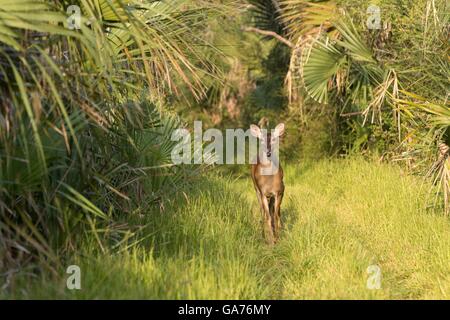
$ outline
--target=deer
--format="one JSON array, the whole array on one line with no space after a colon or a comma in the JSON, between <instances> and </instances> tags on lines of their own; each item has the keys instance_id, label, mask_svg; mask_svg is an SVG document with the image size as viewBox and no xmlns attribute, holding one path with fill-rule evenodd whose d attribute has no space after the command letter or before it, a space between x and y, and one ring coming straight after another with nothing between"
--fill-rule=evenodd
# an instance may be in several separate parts
<instances>
[{"instance_id":1,"label":"deer","mask_svg":"<svg viewBox=\"0 0 450 320\"><path fill-rule=\"evenodd\" d=\"M279 139L284 133L285 127L282 123L277 125L275 129L271 132L266 132L266 130L261 130L257 125L251 124L250 129L251 135L259 139L260 143L260 150L256 159L255 163L251 165L251 176L258 200L263 219L263 231L265 238L269 245L275 244L278 239L281 228L281 214L280 210L285 188L283 180L283 171L279 161L278 149Z\"/></svg>"}]
</instances>

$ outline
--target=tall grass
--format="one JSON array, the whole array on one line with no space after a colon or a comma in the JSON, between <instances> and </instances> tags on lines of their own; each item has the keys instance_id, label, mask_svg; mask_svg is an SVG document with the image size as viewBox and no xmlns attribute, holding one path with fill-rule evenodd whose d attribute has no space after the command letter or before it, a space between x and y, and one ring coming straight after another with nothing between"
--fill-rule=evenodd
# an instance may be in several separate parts
<instances>
[{"instance_id":1,"label":"tall grass","mask_svg":"<svg viewBox=\"0 0 450 320\"><path fill-rule=\"evenodd\" d=\"M258 206L249 177L237 179L212 175L206 179L182 201L173 202L164 213L133 217L129 222L146 225L143 231L149 238L127 251L113 255L102 255L92 244L86 243L82 252L67 259L66 264L79 264L82 271L82 289L71 291L65 288L65 269L59 270L61 281L50 282L44 277L31 281L22 275L14 279L15 289L3 293L3 297L52 298L77 298L224 299L342 299L373 299L450 298L450 278L447 271L450 260L450 226L445 218L425 209L423 203L426 191L421 186L421 181L400 173L399 168L356 159L348 159L285 166L286 195L282 208L284 227L280 242L272 248L265 245L262 234ZM367 268L371 265L380 266L382 275L381 290L367 289Z\"/></svg>"}]
</instances>

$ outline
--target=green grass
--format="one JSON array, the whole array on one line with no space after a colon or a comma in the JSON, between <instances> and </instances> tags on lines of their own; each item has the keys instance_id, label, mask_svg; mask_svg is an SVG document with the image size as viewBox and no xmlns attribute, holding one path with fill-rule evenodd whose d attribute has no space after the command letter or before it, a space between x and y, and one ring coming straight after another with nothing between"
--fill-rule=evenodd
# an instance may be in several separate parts
<instances>
[{"instance_id":1,"label":"green grass","mask_svg":"<svg viewBox=\"0 0 450 320\"><path fill-rule=\"evenodd\" d=\"M130 224L148 224L143 233L149 237L139 245L125 253L107 254L93 253L88 244L82 255L67 260L67 264L79 264L82 271L82 290L72 291L66 290L63 270L60 281L51 281L47 276L30 281L19 275L15 277L13 292L0 293L0 298L83 298L216 299L430 299L450 298L450 222L447 218L423 209L426 187L421 188L422 180L403 175L396 167L353 159L347 160L322 161L315 164L285 166L286 191L282 209L284 228L279 244L271 248L263 243L259 211L251 182L248 177L235 178L212 175L200 186L177 202L168 205L163 213L150 213L144 216L129 216L122 218ZM382 288L378 290L367 290L367 267L375 263L382 271Z\"/></svg>"}]
</instances>

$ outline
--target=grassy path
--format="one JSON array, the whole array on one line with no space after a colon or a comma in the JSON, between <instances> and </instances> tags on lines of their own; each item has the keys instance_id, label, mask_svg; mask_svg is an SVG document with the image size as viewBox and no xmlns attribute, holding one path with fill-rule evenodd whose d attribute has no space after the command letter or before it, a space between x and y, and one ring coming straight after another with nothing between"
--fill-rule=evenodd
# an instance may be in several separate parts
<instances>
[{"instance_id":1,"label":"grassy path","mask_svg":"<svg viewBox=\"0 0 450 320\"><path fill-rule=\"evenodd\" d=\"M263 243L257 202L249 179L213 177L199 190L187 195L184 205L169 205L164 213L138 217L127 217L129 223L147 223L146 232L149 236L140 246L127 253L76 258L70 262L80 264L82 271L82 291L67 291L65 283L53 284L42 280L20 293L21 297L98 298L164 298L237 299L241 298L308 299L342 298L363 299L450 298L450 221L442 216L423 210L423 197L418 179L401 176L398 169L357 160L344 160L319 163L310 167L292 165L285 168L286 193L282 209L285 227L280 242L271 249ZM367 290L367 269L371 264L381 267L381 290Z\"/></svg>"}]
</instances>

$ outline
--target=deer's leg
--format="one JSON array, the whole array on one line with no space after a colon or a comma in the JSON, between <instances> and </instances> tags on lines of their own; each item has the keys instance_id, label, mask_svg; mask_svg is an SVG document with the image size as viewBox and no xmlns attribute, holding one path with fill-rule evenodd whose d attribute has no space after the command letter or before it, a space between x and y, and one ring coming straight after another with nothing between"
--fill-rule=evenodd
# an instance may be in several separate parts
<instances>
[{"instance_id":1,"label":"deer's leg","mask_svg":"<svg viewBox=\"0 0 450 320\"><path fill-rule=\"evenodd\" d=\"M274 238L272 226L272 219L270 213L268 198L264 195L261 194L262 205L264 216L264 228L267 242L271 245L274 244Z\"/></svg>"},{"instance_id":2,"label":"deer's leg","mask_svg":"<svg viewBox=\"0 0 450 320\"><path fill-rule=\"evenodd\" d=\"M279 235L281 228L281 213L280 208L283 197L283 195L282 193L275 195L274 210L273 218L274 220L274 235L276 240L279 236Z\"/></svg>"},{"instance_id":3,"label":"deer's leg","mask_svg":"<svg viewBox=\"0 0 450 320\"><path fill-rule=\"evenodd\" d=\"M259 207L260 212L262 219L262 234L264 238L266 237L265 232L265 214L263 205L262 200L262 196L260 191L255 184L255 191L257 196Z\"/></svg>"},{"instance_id":4,"label":"deer's leg","mask_svg":"<svg viewBox=\"0 0 450 320\"><path fill-rule=\"evenodd\" d=\"M259 189L255 186L255 189L258 201L260 211L263 216L264 216L264 209L263 205L262 198L263 197Z\"/></svg>"}]
</instances>

